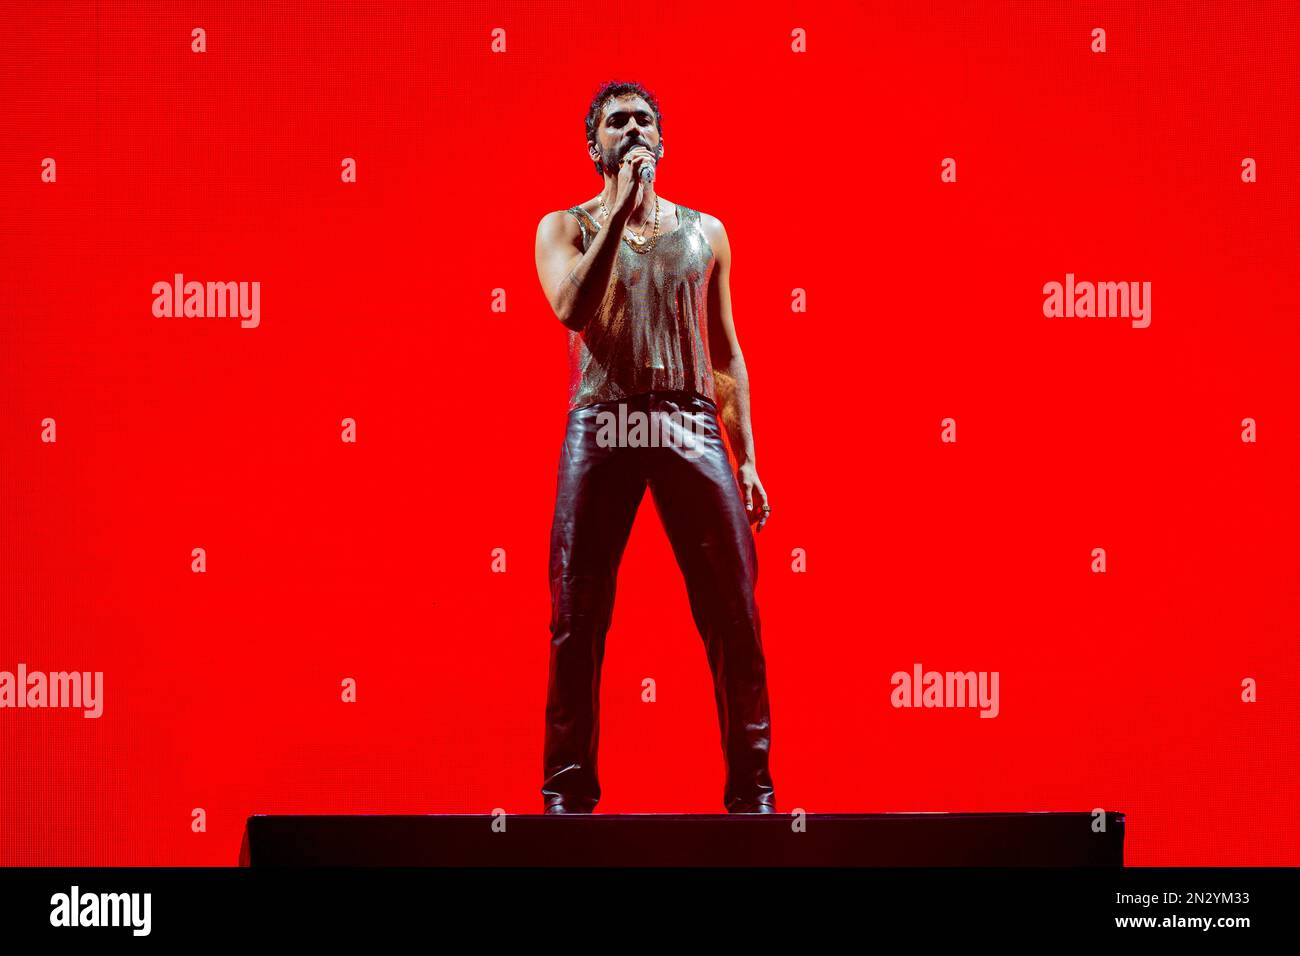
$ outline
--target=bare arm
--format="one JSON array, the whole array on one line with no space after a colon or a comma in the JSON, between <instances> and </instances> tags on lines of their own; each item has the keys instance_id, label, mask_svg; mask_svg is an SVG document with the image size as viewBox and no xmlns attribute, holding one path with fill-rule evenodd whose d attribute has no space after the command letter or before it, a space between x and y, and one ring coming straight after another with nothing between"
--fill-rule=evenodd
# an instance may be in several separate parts
<instances>
[{"instance_id":1,"label":"bare arm","mask_svg":"<svg viewBox=\"0 0 1300 956\"><path fill-rule=\"evenodd\" d=\"M582 331L596 312L604 296L613 270L620 228L602 228L597 231L587 252L582 252L580 227L574 216L564 211L554 211L543 217L538 225L535 253L538 274L546 297L558 319L570 330Z\"/></svg>"},{"instance_id":2,"label":"bare arm","mask_svg":"<svg viewBox=\"0 0 1300 956\"><path fill-rule=\"evenodd\" d=\"M731 251L725 227L715 217L705 217L707 238L714 250L716 261L709 283L708 298L709 347L720 416L737 462L737 478L752 520L758 518L760 531L767 520L760 508L768 506L767 497L756 471L755 451L750 409L750 390L747 369L735 329L729 284L731 265Z\"/></svg>"}]
</instances>

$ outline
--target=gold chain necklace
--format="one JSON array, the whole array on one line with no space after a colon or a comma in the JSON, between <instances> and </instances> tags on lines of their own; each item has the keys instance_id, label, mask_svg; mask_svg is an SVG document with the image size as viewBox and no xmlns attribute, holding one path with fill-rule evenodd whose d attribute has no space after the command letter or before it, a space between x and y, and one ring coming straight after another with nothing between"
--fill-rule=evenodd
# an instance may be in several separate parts
<instances>
[{"instance_id":1,"label":"gold chain necklace","mask_svg":"<svg viewBox=\"0 0 1300 956\"><path fill-rule=\"evenodd\" d=\"M656 195L655 215L652 235L648 241L644 234L644 223L642 233L638 235L624 230L624 239L629 240L629 248L641 254L647 253L655 247L659 233L660 211L660 198ZM598 198L603 219L608 223L609 213L603 201L603 193Z\"/></svg>"}]
</instances>

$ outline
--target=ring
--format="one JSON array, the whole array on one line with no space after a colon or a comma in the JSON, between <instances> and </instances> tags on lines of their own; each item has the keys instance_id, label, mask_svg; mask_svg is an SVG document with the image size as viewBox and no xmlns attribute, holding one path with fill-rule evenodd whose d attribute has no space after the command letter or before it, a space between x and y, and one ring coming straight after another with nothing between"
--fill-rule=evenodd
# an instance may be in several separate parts
<instances>
[{"instance_id":1,"label":"ring","mask_svg":"<svg viewBox=\"0 0 1300 956\"><path fill-rule=\"evenodd\" d=\"M771 509L770 506L764 505L761 510L765 513L770 513Z\"/></svg>"}]
</instances>

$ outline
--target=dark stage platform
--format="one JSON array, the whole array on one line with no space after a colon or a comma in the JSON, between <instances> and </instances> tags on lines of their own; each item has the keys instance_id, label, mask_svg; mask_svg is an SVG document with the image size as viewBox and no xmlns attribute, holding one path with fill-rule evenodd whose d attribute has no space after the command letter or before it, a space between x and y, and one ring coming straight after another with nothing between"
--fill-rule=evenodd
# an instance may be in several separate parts
<instances>
[{"instance_id":1,"label":"dark stage platform","mask_svg":"<svg viewBox=\"0 0 1300 956\"><path fill-rule=\"evenodd\" d=\"M1027 813L957 813L807 814L799 831L791 815L663 814L516 815L462 814L400 815L252 815L248 819L239 861L242 866L318 865L490 867L512 866L581 867L643 866L1123 866L1124 813L1106 812L1105 832L1094 832L1091 812L1031 812Z\"/></svg>"}]
</instances>

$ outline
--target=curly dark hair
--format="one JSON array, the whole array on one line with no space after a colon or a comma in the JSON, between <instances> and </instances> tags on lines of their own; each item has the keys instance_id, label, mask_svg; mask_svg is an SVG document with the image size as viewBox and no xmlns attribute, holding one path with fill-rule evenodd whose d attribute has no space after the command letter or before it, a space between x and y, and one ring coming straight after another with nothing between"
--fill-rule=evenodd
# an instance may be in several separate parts
<instances>
[{"instance_id":1,"label":"curly dark hair","mask_svg":"<svg viewBox=\"0 0 1300 956\"><path fill-rule=\"evenodd\" d=\"M662 118L658 102L654 94L637 82L608 81L601 86L592 98L586 117L586 135L588 143L597 143L597 127L606 101L612 98L633 94L640 96L648 103L654 114L656 126L662 137ZM603 175L600 162L593 163L598 175Z\"/></svg>"}]
</instances>

